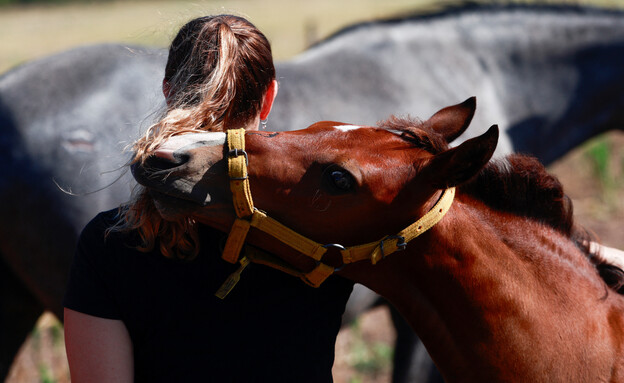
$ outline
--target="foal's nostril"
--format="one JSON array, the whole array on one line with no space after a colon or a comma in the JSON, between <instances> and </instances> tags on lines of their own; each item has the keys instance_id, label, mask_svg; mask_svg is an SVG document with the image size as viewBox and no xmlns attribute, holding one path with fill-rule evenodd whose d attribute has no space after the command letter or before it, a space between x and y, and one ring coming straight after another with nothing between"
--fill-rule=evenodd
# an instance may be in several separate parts
<instances>
[{"instance_id":1,"label":"foal's nostril","mask_svg":"<svg viewBox=\"0 0 624 383\"><path fill-rule=\"evenodd\" d=\"M135 179L138 183L148 187L153 187L158 185L162 185L166 178L170 176L174 169L183 165L190 160L190 155L182 153L173 153L169 156L163 156L151 155L143 162L138 162L131 165L131 171Z\"/></svg>"},{"instance_id":2,"label":"foal's nostril","mask_svg":"<svg viewBox=\"0 0 624 383\"><path fill-rule=\"evenodd\" d=\"M188 162L191 157L187 154L170 152L168 155L161 155L164 153L158 152L146 159L143 165L144 168L152 171L167 170L175 168L184 164Z\"/></svg>"}]
</instances>

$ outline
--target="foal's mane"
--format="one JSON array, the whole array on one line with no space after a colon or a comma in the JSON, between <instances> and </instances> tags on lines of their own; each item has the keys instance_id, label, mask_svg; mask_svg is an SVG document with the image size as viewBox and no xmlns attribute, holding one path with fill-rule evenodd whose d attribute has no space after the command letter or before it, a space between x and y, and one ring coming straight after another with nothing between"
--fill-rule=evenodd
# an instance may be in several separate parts
<instances>
[{"instance_id":1,"label":"foal's mane","mask_svg":"<svg viewBox=\"0 0 624 383\"><path fill-rule=\"evenodd\" d=\"M544 167L536 158L518 154L512 154L503 159L490 161L475 178L460 187L460 190L482 201L493 208L536 220L549 226L568 236L573 236L575 229L572 202L564 192L561 184L556 177L548 173Z\"/></svg>"},{"instance_id":2,"label":"foal's mane","mask_svg":"<svg viewBox=\"0 0 624 383\"><path fill-rule=\"evenodd\" d=\"M599 250L592 246L590 242L597 242L595 236L574 222L572 201L565 193L562 185L557 178L549 173L537 158L526 155L512 154L502 159L490 161L474 178L459 186L459 190L483 202L494 209L507 212L538 221L555 229L573 241L595 267L602 278L612 289L624 295L624 271L608 262L600 256ZM402 138L416 146L435 154L448 149L448 144L439 134L431 132L423 121L412 119L401 119L393 116L389 120L379 123L380 127L402 132Z\"/></svg>"}]
</instances>

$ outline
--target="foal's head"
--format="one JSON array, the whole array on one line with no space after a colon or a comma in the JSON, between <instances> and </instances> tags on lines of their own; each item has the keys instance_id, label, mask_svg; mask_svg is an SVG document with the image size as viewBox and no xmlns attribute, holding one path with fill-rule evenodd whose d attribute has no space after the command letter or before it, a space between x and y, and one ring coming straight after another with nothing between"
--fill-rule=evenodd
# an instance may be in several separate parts
<instances>
[{"instance_id":1,"label":"foal's head","mask_svg":"<svg viewBox=\"0 0 624 383\"><path fill-rule=\"evenodd\" d=\"M472 178L488 162L496 146L499 130L494 126L481 136L469 140L454 148L449 148L449 143L465 131L474 113L476 101L471 98L463 103L442 109L425 122L393 118L374 127L361 127L332 122L322 122L300 131L272 133L266 132L247 132L245 136L250 185L255 206L299 232L321 242L339 242L346 245L356 244L366 239L375 239L398 230L430 208L440 190L463 183ZM174 137L157 149L150 160L134 169L136 179L152 190L162 214L172 219L191 213L197 220L228 231L235 216L229 189L223 133L203 133Z\"/></svg>"}]
</instances>

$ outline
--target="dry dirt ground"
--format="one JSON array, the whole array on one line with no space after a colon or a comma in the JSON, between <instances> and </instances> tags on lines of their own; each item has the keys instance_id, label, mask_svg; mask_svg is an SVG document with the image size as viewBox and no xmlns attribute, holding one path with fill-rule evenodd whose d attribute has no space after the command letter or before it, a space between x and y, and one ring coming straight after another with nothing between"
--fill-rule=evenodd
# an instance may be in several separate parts
<instances>
[{"instance_id":1,"label":"dry dirt ground","mask_svg":"<svg viewBox=\"0 0 624 383\"><path fill-rule=\"evenodd\" d=\"M577 221L596 233L605 244L624 249L624 233L621 225L624 221L624 132L611 132L584 145L551 166L549 170L558 176L575 205ZM385 308L378 308L365 315L355 324L341 331L336 346L337 358L333 369L336 383L369 383L390 381L391 361L391 345L396 335L390 325L389 316ZM69 381L64 349L62 329L53 316L45 314L20 353L7 381L9 383L25 382L60 383Z\"/></svg>"}]
</instances>

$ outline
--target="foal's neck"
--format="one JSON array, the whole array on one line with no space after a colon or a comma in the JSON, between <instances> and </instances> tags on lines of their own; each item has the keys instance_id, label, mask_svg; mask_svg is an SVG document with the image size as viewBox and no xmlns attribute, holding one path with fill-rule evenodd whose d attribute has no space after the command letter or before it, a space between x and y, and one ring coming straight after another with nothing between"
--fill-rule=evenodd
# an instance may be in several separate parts
<instances>
[{"instance_id":1,"label":"foal's neck","mask_svg":"<svg viewBox=\"0 0 624 383\"><path fill-rule=\"evenodd\" d=\"M431 232L409 244L407 254L395 255L395 259L383 266L391 276L376 290L393 302L416 330L448 381L597 381L611 378L615 342L612 335L614 320L619 324L624 323L621 313L622 303L616 292L608 291L594 269L571 241L555 230L529 219L495 212L473 200L459 199L451 211Z\"/></svg>"}]
</instances>

